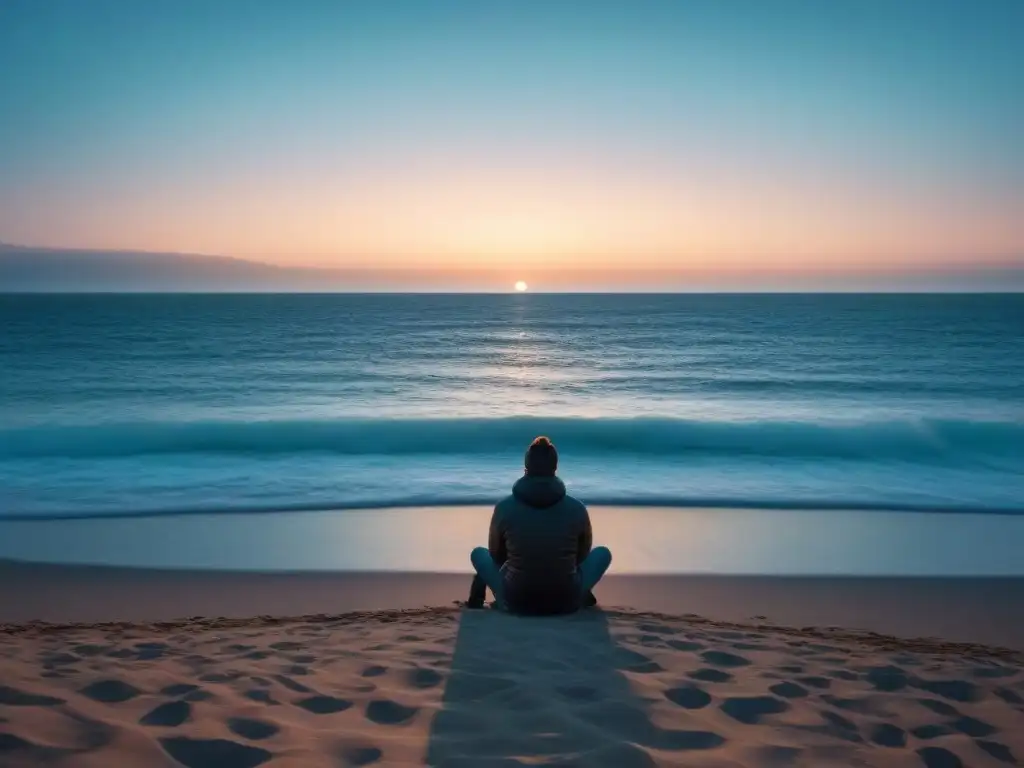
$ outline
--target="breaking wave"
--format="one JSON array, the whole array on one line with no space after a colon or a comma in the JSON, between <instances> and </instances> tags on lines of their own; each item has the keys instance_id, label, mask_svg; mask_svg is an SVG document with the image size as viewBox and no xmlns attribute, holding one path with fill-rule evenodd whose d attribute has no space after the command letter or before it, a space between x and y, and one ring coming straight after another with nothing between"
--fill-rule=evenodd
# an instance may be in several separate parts
<instances>
[{"instance_id":1,"label":"breaking wave","mask_svg":"<svg viewBox=\"0 0 1024 768\"><path fill-rule=\"evenodd\" d=\"M720 455L794 459L883 460L931 464L1008 461L1015 465L1024 461L1024 423L953 420L929 420L874 422L697 421L662 418L510 418L416 419L353 419L326 421L250 421L145 422L86 426L42 426L0 430L0 460L49 457L93 459L169 454L277 455L310 452L356 456L361 455L499 454L519 452L537 434L548 434L563 453L585 456L620 454L670 457L674 455Z\"/></svg>"}]
</instances>

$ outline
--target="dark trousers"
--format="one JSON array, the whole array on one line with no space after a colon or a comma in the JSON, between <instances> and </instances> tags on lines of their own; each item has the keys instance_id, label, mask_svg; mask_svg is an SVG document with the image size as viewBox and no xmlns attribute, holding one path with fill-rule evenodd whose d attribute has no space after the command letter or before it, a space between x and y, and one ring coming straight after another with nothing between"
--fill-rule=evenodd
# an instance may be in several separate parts
<instances>
[{"instance_id":1,"label":"dark trousers","mask_svg":"<svg viewBox=\"0 0 1024 768\"><path fill-rule=\"evenodd\" d=\"M486 548L480 547L472 551L471 558L475 571L471 587L469 601L473 603L482 603L486 596L486 590L489 586L497 601L503 602L504 564L499 568ZM583 605L596 603L591 594L594 587L604 575L611 563L611 553L606 547L596 547L590 553L578 566L578 572L580 579L580 594Z\"/></svg>"}]
</instances>

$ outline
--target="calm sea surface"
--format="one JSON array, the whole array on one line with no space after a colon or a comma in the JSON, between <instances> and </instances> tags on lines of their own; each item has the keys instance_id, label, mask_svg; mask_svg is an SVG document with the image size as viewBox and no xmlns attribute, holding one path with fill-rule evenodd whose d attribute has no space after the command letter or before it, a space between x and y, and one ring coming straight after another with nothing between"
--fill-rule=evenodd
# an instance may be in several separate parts
<instances>
[{"instance_id":1,"label":"calm sea surface","mask_svg":"<svg viewBox=\"0 0 1024 768\"><path fill-rule=\"evenodd\" d=\"M807 507L833 515L838 507L1024 512L1024 296L883 296L537 295L479 296L294 295L0 296L0 517L89 516L487 503L506 492L518 473L524 447L535 434L549 434L562 452L562 472L572 492L590 503L673 506Z\"/></svg>"}]
</instances>

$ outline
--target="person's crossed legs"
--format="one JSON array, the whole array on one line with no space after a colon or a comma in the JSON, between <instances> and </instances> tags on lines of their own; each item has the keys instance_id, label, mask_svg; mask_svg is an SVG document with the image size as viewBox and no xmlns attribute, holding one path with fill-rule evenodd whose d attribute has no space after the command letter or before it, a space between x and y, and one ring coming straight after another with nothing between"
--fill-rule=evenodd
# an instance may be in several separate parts
<instances>
[{"instance_id":1,"label":"person's crossed legs","mask_svg":"<svg viewBox=\"0 0 1024 768\"><path fill-rule=\"evenodd\" d=\"M490 589L499 605L504 605L504 576L486 547L477 547L472 552L470 558L476 572L468 603L470 607L482 607L485 597L485 587ZM584 605L596 603L590 593L609 568L612 560L611 551L606 547L600 546L592 549L585 559L579 563L578 568L580 579L580 595Z\"/></svg>"},{"instance_id":2,"label":"person's crossed legs","mask_svg":"<svg viewBox=\"0 0 1024 768\"><path fill-rule=\"evenodd\" d=\"M500 605L504 605L504 577L487 548L483 547L477 547L471 553L471 562L477 574L474 578L468 603L470 607L482 607L486 596L486 587L490 589L496 600Z\"/></svg>"},{"instance_id":3,"label":"person's crossed legs","mask_svg":"<svg viewBox=\"0 0 1024 768\"><path fill-rule=\"evenodd\" d=\"M583 595L588 595L608 570L612 560L612 555L609 549L603 546L593 548L584 560L579 563L578 568L581 585L581 591Z\"/></svg>"}]
</instances>

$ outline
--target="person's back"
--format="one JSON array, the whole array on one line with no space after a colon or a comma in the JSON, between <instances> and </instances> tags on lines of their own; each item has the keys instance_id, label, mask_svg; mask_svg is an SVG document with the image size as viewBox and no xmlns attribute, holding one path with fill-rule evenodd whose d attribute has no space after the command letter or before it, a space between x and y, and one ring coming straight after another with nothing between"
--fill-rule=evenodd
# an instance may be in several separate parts
<instances>
[{"instance_id":1,"label":"person's back","mask_svg":"<svg viewBox=\"0 0 1024 768\"><path fill-rule=\"evenodd\" d=\"M526 475L515 483L512 494L497 505L491 525L488 548L496 562L504 562L505 598L512 610L533 613L556 613L574 609L578 603L580 587L577 566L590 552L592 541L591 523L585 505L567 494L560 478Z\"/></svg>"},{"instance_id":2,"label":"person's back","mask_svg":"<svg viewBox=\"0 0 1024 768\"><path fill-rule=\"evenodd\" d=\"M611 554L605 547L592 551L592 528L586 506L566 493L565 485L556 475L558 457L556 449L546 437L538 437L530 446L525 457L525 475L515 483L512 494L496 505L491 521L487 547L474 550L471 558L478 574L470 598L470 606L482 606L484 582L515 612L537 614L564 613L576 610L610 564Z\"/></svg>"}]
</instances>

